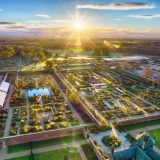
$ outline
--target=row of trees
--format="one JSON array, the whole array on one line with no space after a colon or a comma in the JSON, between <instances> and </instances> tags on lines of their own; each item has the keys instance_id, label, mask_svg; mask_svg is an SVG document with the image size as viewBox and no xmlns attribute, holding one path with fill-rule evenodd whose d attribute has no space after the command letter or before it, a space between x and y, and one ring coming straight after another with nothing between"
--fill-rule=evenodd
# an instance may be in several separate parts
<instances>
[{"instance_id":1,"label":"row of trees","mask_svg":"<svg viewBox=\"0 0 160 160\"><path fill-rule=\"evenodd\" d=\"M0 58L10 58L15 56L18 55L24 58L39 58L39 59L44 61L46 58L46 54L43 49L44 48L38 47L40 48L30 48L26 47L28 48L20 47L15 48L11 47L7 47L9 48L1 48L0 51Z\"/></svg>"},{"instance_id":2,"label":"row of trees","mask_svg":"<svg viewBox=\"0 0 160 160\"><path fill-rule=\"evenodd\" d=\"M0 56L2 58L9 58L15 56L16 53L13 47L9 47L1 51Z\"/></svg>"},{"instance_id":3,"label":"row of trees","mask_svg":"<svg viewBox=\"0 0 160 160\"><path fill-rule=\"evenodd\" d=\"M108 56L109 54L109 50L105 47L101 47L97 48L94 48L93 51L92 56Z\"/></svg>"},{"instance_id":4,"label":"row of trees","mask_svg":"<svg viewBox=\"0 0 160 160\"><path fill-rule=\"evenodd\" d=\"M37 49L29 48L25 48L16 53L20 56L22 57L37 58L38 58L44 61L46 59L46 55L43 49L44 48L35 48Z\"/></svg>"}]
</instances>

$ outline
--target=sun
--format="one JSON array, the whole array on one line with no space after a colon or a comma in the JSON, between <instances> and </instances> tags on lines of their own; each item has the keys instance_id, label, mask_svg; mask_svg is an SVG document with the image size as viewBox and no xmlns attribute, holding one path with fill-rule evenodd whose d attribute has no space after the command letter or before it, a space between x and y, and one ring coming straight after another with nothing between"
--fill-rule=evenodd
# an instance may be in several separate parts
<instances>
[{"instance_id":1,"label":"sun","mask_svg":"<svg viewBox=\"0 0 160 160\"><path fill-rule=\"evenodd\" d=\"M85 29L84 28L84 26L82 22L80 21L75 21L73 25L74 29L78 31Z\"/></svg>"}]
</instances>

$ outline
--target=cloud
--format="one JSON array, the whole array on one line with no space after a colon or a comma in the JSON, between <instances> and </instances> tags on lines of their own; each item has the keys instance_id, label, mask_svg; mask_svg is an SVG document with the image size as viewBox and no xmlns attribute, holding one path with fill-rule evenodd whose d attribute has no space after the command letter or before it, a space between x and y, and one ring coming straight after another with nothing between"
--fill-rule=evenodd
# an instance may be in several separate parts
<instances>
[{"instance_id":1,"label":"cloud","mask_svg":"<svg viewBox=\"0 0 160 160\"><path fill-rule=\"evenodd\" d=\"M22 25L20 26L8 26L5 28L16 29L24 29L28 27Z\"/></svg>"},{"instance_id":2,"label":"cloud","mask_svg":"<svg viewBox=\"0 0 160 160\"><path fill-rule=\"evenodd\" d=\"M44 22L53 23L68 23L72 21L68 20L62 19L57 19L53 20L51 19L49 20L47 22L47 20ZM26 21L29 23L42 23L44 21L31 20Z\"/></svg>"},{"instance_id":3,"label":"cloud","mask_svg":"<svg viewBox=\"0 0 160 160\"><path fill-rule=\"evenodd\" d=\"M0 9L0 11L3 11L3 9Z\"/></svg>"},{"instance_id":4,"label":"cloud","mask_svg":"<svg viewBox=\"0 0 160 160\"><path fill-rule=\"evenodd\" d=\"M42 20L39 21L35 20L28 20L26 26L29 28L48 28L58 26L64 26L72 21L65 19L46 19L44 24Z\"/></svg>"},{"instance_id":5,"label":"cloud","mask_svg":"<svg viewBox=\"0 0 160 160\"><path fill-rule=\"evenodd\" d=\"M119 3L103 4L93 4L77 5L78 10L79 9L90 9L105 10L129 10L144 9L152 9L156 7L154 6L156 5L147 3L135 2L127 2L125 3Z\"/></svg>"},{"instance_id":6,"label":"cloud","mask_svg":"<svg viewBox=\"0 0 160 160\"><path fill-rule=\"evenodd\" d=\"M53 20L50 22L57 23L68 23L72 21L68 20Z\"/></svg>"},{"instance_id":7,"label":"cloud","mask_svg":"<svg viewBox=\"0 0 160 160\"><path fill-rule=\"evenodd\" d=\"M49 15L45 14L36 14L38 15L34 15L41 18L50 19L51 17Z\"/></svg>"},{"instance_id":8,"label":"cloud","mask_svg":"<svg viewBox=\"0 0 160 160\"><path fill-rule=\"evenodd\" d=\"M0 25L16 25L18 23L14 22L0 22Z\"/></svg>"},{"instance_id":9,"label":"cloud","mask_svg":"<svg viewBox=\"0 0 160 160\"><path fill-rule=\"evenodd\" d=\"M115 18L117 19L112 19L116 21L121 21L123 19Z\"/></svg>"},{"instance_id":10,"label":"cloud","mask_svg":"<svg viewBox=\"0 0 160 160\"><path fill-rule=\"evenodd\" d=\"M22 23L14 22L0 22L0 30L24 30L28 28L26 26L21 24Z\"/></svg>"},{"instance_id":11,"label":"cloud","mask_svg":"<svg viewBox=\"0 0 160 160\"><path fill-rule=\"evenodd\" d=\"M42 21L33 20L29 20L26 22L31 23L40 23Z\"/></svg>"},{"instance_id":12,"label":"cloud","mask_svg":"<svg viewBox=\"0 0 160 160\"><path fill-rule=\"evenodd\" d=\"M147 19L160 18L160 14L149 14L147 15L129 15L128 17L140 19Z\"/></svg>"}]
</instances>

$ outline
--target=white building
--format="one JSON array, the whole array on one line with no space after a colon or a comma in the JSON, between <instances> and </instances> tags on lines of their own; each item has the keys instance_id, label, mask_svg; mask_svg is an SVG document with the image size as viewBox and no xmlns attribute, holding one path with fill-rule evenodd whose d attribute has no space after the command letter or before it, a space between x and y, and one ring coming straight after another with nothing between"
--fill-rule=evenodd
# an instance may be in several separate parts
<instances>
[{"instance_id":1,"label":"white building","mask_svg":"<svg viewBox=\"0 0 160 160\"><path fill-rule=\"evenodd\" d=\"M7 93L9 89L10 83L3 81L0 86L0 91Z\"/></svg>"},{"instance_id":2,"label":"white building","mask_svg":"<svg viewBox=\"0 0 160 160\"><path fill-rule=\"evenodd\" d=\"M4 105L5 100L7 95L5 92L0 91L0 107L3 107Z\"/></svg>"},{"instance_id":3,"label":"white building","mask_svg":"<svg viewBox=\"0 0 160 160\"><path fill-rule=\"evenodd\" d=\"M4 105L5 100L10 86L10 83L3 81L2 82L0 86L0 107L3 107Z\"/></svg>"}]
</instances>

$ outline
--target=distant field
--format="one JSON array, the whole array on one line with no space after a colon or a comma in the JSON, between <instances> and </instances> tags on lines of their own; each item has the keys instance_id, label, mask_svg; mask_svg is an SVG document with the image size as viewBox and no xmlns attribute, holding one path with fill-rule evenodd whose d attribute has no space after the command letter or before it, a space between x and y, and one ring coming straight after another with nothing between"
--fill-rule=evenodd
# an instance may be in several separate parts
<instances>
[{"instance_id":1,"label":"distant field","mask_svg":"<svg viewBox=\"0 0 160 160\"><path fill-rule=\"evenodd\" d=\"M46 152L42 153L34 154L34 160L64 160L66 156L69 160L81 160L80 156L76 148L70 148L68 149L58 150ZM26 156L22 157L9 159L7 160L30 160L30 156Z\"/></svg>"},{"instance_id":2,"label":"distant field","mask_svg":"<svg viewBox=\"0 0 160 160\"><path fill-rule=\"evenodd\" d=\"M152 120L154 121L150 121L139 123L135 123L137 124L129 125L122 128L125 130L125 131L138 129L150 126L156 125L160 125L160 120Z\"/></svg>"},{"instance_id":3,"label":"distant field","mask_svg":"<svg viewBox=\"0 0 160 160\"><path fill-rule=\"evenodd\" d=\"M66 144L71 142L74 141L83 140L84 138L85 137L81 134L77 135L72 135L60 138L45 140L34 142L32 142L32 147L33 149L43 147L55 145L62 144L66 145ZM11 146L8 147L8 153L18 152L26 150L29 150L30 148L29 144L27 142L26 144L22 144Z\"/></svg>"},{"instance_id":4,"label":"distant field","mask_svg":"<svg viewBox=\"0 0 160 160\"><path fill-rule=\"evenodd\" d=\"M158 129L152 130L150 131L150 135L155 139L156 145L160 150L160 128Z\"/></svg>"}]
</instances>

